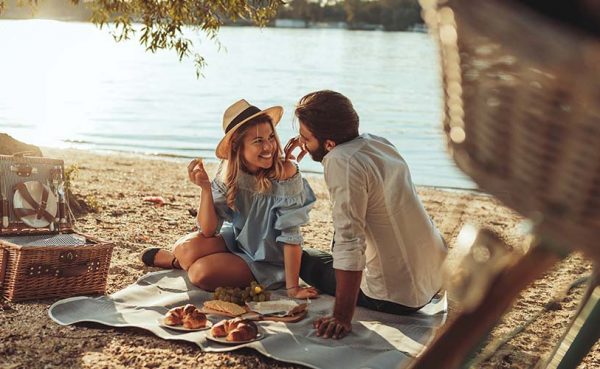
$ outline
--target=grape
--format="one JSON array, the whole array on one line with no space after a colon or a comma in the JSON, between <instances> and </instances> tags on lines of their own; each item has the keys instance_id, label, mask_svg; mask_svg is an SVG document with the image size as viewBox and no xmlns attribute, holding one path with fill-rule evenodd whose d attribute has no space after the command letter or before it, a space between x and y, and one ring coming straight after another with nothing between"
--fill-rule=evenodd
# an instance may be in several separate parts
<instances>
[{"instance_id":1,"label":"grape","mask_svg":"<svg viewBox=\"0 0 600 369\"><path fill-rule=\"evenodd\" d=\"M243 288L235 287L218 287L213 294L213 299L218 300L235 303L239 305L244 305L244 303L253 301L257 302L264 301L269 301L271 293L265 290L265 287L256 281L252 281L249 286Z\"/></svg>"}]
</instances>

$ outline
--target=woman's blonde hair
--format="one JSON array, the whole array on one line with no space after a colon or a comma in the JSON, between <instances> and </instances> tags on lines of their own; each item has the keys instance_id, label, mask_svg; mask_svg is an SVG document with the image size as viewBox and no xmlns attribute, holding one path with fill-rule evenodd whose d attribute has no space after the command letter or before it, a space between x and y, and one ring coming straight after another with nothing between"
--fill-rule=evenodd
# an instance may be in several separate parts
<instances>
[{"instance_id":1,"label":"woman's blonde hair","mask_svg":"<svg viewBox=\"0 0 600 369\"><path fill-rule=\"evenodd\" d=\"M235 209L235 199L238 188L238 178L241 170L248 173L247 165L243 156L243 139L246 133L252 128L263 123L269 123L273 131L277 147L273 155L273 163L270 168L265 169L261 168L253 175L256 179L256 188L259 193L265 193L271 189L271 181L283 179L284 171L284 162L280 159L282 155L281 145L271 119L268 115L264 114L252 119L236 130L232 135L229 148L229 159L222 161L219 171L222 180L227 187L226 201L229 208Z\"/></svg>"}]
</instances>

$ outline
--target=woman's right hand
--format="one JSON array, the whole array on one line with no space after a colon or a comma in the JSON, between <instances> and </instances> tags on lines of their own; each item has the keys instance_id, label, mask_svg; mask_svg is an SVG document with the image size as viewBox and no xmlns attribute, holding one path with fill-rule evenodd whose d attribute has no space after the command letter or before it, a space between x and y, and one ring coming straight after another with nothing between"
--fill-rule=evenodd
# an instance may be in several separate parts
<instances>
[{"instance_id":1,"label":"woman's right hand","mask_svg":"<svg viewBox=\"0 0 600 369\"><path fill-rule=\"evenodd\" d=\"M306 148L301 139L300 135L299 135L289 140L284 149L285 158L286 160L295 159L299 163L302 159L308 152ZM294 156L293 151L297 148L301 148L297 158Z\"/></svg>"},{"instance_id":2,"label":"woman's right hand","mask_svg":"<svg viewBox=\"0 0 600 369\"><path fill-rule=\"evenodd\" d=\"M188 174L190 181L200 187L204 190L210 190L211 186L211 182L205 169L201 158L198 158L191 161L188 166Z\"/></svg>"}]
</instances>

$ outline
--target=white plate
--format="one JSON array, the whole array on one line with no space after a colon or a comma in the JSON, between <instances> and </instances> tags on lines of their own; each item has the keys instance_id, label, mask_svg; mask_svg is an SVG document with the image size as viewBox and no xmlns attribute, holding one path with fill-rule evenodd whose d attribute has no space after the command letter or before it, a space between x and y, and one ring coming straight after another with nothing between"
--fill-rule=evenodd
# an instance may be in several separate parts
<instances>
[{"instance_id":1,"label":"white plate","mask_svg":"<svg viewBox=\"0 0 600 369\"><path fill-rule=\"evenodd\" d=\"M32 197L38 204L41 202L43 189L46 189L49 193L46 205L46 211L56 219L58 208L58 200L49 187L38 181L29 181L23 183ZM37 219L37 214L22 217L20 221L33 228L47 227L50 223L44 218ZM15 191L13 198L13 207L15 208L34 209L21 195L20 191Z\"/></svg>"},{"instance_id":2,"label":"white plate","mask_svg":"<svg viewBox=\"0 0 600 369\"><path fill-rule=\"evenodd\" d=\"M179 331L184 331L188 332L205 330L210 328L214 325L211 321L207 320L207 323L205 327L199 328L194 329L186 328L182 325L174 326L168 325L164 323L162 318L158 318L157 321L160 327L166 328Z\"/></svg>"},{"instance_id":3,"label":"white plate","mask_svg":"<svg viewBox=\"0 0 600 369\"><path fill-rule=\"evenodd\" d=\"M266 335L259 328L257 336L254 339L242 341L228 341L227 342L226 337L215 337L209 332L206 336L207 339L223 344L230 345L236 345L243 344L260 340Z\"/></svg>"}]
</instances>

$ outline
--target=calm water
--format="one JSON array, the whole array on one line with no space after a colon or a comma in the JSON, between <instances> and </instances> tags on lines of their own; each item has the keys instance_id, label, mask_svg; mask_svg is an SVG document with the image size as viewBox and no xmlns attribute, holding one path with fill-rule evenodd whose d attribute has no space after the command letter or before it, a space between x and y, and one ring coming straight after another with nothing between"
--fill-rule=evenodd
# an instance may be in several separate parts
<instances>
[{"instance_id":1,"label":"calm water","mask_svg":"<svg viewBox=\"0 0 600 369\"><path fill-rule=\"evenodd\" d=\"M221 136L221 120L224 109L237 99L243 98L260 107L283 105L286 111L277 129L283 142L295 134L292 109L299 98L310 91L327 88L339 91L352 99L361 119L361 131L385 136L398 147L410 166L416 184L469 188L475 187L455 166L446 153L441 124L441 92L435 44L426 34L411 33L355 32L330 29L286 29L222 28L219 38L225 50L191 32L189 36L209 62L202 79L196 79L193 64L190 60L179 62L174 52L147 53L135 42L115 43L109 33L88 24L45 21L0 21L0 130L26 142L55 147L72 147L102 151L121 151L188 158L200 156L213 157L214 148ZM321 167L307 158L301 164L304 170L321 171Z\"/></svg>"}]
</instances>

